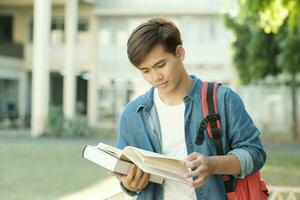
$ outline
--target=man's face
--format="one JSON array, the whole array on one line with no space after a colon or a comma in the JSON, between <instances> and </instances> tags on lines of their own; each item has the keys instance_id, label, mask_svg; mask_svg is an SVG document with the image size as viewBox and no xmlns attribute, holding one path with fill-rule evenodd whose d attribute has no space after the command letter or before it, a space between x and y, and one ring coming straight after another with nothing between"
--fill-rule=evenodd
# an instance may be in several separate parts
<instances>
[{"instance_id":1,"label":"man's face","mask_svg":"<svg viewBox=\"0 0 300 200\"><path fill-rule=\"evenodd\" d=\"M139 66L138 66L147 82L153 86L158 89L159 92L164 93L170 93L176 90L182 79L184 75L184 69L182 61L184 60L184 50L182 46L178 45L176 49L175 55L170 53L166 52L161 44L157 44L142 60Z\"/></svg>"}]
</instances>

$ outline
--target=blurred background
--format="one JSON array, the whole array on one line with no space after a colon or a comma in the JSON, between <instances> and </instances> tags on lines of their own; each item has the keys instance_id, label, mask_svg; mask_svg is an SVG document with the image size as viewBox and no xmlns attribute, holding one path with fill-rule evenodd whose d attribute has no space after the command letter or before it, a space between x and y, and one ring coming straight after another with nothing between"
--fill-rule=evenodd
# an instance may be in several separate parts
<instances>
[{"instance_id":1,"label":"blurred background","mask_svg":"<svg viewBox=\"0 0 300 200\"><path fill-rule=\"evenodd\" d=\"M105 170L81 158L81 153L85 144L96 144L100 142L114 144L119 117L123 107L130 101L147 90L150 86L145 82L137 69L131 65L127 57L126 44L131 31L139 24L153 17L166 17L175 22L181 31L186 52L185 67L190 74L195 74L203 80L218 81L236 91L244 101L247 110L260 130L262 140L268 154L267 162L262 171L262 175L271 187L271 199L300 199L300 139L300 99L300 0L166 0L162 1L156 0L0 0L0 199L117 199L128 199L121 193L117 182L109 178Z\"/></svg>"}]
</instances>

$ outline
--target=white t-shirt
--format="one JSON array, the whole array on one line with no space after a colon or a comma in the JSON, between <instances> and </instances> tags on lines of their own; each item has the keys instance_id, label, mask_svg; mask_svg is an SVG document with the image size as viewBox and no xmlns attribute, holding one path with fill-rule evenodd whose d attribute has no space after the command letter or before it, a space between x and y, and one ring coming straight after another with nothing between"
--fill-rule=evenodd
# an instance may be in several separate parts
<instances>
[{"instance_id":1,"label":"white t-shirt","mask_svg":"<svg viewBox=\"0 0 300 200\"><path fill-rule=\"evenodd\" d=\"M170 106L161 101L156 88L154 91L154 103L156 107L158 113L161 131L162 137L162 150L163 154L181 159L185 159L187 157L187 153L185 139L184 121L184 117L185 105L183 101L178 105ZM182 200L197 200L194 188L189 185L177 182L172 180L166 179L164 183L164 199L167 200L179 199Z\"/></svg>"}]
</instances>

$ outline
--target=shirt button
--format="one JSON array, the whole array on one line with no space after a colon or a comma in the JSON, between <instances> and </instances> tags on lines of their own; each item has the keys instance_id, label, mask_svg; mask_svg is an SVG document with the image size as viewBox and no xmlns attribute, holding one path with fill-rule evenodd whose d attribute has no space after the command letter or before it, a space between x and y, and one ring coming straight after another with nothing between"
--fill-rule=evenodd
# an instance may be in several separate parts
<instances>
[{"instance_id":1,"label":"shirt button","mask_svg":"<svg viewBox=\"0 0 300 200\"><path fill-rule=\"evenodd\" d=\"M189 147L192 147L194 145L191 143L189 143Z\"/></svg>"},{"instance_id":2,"label":"shirt button","mask_svg":"<svg viewBox=\"0 0 300 200\"><path fill-rule=\"evenodd\" d=\"M201 195L202 194L202 190L201 189L197 190L200 192L197 192Z\"/></svg>"}]
</instances>

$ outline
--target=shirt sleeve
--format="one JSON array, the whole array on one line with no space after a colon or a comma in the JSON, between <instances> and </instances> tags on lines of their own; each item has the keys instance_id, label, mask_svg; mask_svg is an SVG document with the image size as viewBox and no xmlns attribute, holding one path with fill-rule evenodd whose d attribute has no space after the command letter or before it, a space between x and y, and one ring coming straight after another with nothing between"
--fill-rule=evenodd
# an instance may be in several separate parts
<instances>
[{"instance_id":1,"label":"shirt sleeve","mask_svg":"<svg viewBox=\"0 0 300 200\"><path fill-rule=\"evenodd\" d=\"M127 121L123 112L122 115L121 114L118 130L118 135L116 143L116 147L120 149L122 149L127 146L129 145L129 141L125 138L128 138L128 130ZM122 183L120 182L121 189L127 194L130 196L134 196L138 194L137 192L131 191L124 187Z\"/></svg>"},{"instance_id":2,"label":"shirt sleeve","mask_svg":"<svg viewBox=\"0 0 300 200\"><path fill-rule=\"evenodd\" d=\"M236 156L240 162L241 168L241 173L235 177L242 178L261 169L265 162L266 158L266 154L259 138L260 132L253 122L251 118L247 112L243 103L240 97L236 93L229 89L225 102L226 102L225 108L226 120L226 130L230 148L232 150L227 153L232 154Z\"/></svg>"},{"instance_id":3,"label":"shirt sleeve","mask_svg":"<svg viewBox=\"0 0 300 200\"><path fill-rule=\"evenodd\" d=\"M129 143L128 138L127 140L129 134L128 129L127 120L125 116L124 111L121 115L118 129L118 134L116 142L116 147L120 149L122 149L127 146L129 145Z\"/></svg>"}]
</instances>

